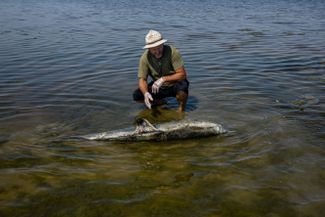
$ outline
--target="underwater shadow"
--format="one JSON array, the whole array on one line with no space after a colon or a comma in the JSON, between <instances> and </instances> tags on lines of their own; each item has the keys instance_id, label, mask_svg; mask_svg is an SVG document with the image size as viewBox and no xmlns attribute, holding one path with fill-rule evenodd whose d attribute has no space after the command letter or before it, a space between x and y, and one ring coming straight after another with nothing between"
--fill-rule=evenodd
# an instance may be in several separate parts
<instances>
[{"instance_id":1,"label":"underwater shadow","mask_svg":"<svg viewBox=\"0 0 325 217\"><path fill-rule=\"evenodd\" d=\"M188 99L187 106L186 104L185 112L179 112L178 109L178 104L177 99L173 97L165 98L167 103L163 105L158 106L154 106L150 109L146 109L148 108L142 110L136 115L135 120L137 120L143 118L148 120L149 122L154 123L160 123L172 121L178 121L183 119L186 117L186 113L197 109L198 100L197 98L193 96L189 96Z\"/></svg>"}]
</instances>

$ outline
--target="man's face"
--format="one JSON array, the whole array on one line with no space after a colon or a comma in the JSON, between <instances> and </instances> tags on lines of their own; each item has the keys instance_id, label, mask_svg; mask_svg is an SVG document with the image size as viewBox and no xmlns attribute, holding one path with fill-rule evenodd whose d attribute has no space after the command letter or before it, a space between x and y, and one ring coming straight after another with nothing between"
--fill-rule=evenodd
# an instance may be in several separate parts
<instances>
[{"instance_id":1,"label":"man's face","mask_svg":"<svg viewBox=\"0 0 325 217\"><path fill-rule=\"evenodd\" d=\"M149 47L149 52L153 55L158 59L162 57L163 53L163 44L160 45L156 47L150 48Z\"/></svg>"}]
</instances>

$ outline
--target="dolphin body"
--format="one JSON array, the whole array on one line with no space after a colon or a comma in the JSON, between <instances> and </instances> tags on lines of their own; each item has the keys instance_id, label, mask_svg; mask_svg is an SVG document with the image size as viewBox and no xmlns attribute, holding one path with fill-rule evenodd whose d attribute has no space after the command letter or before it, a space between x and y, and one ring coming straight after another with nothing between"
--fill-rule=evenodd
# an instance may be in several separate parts
<instances>
[{"instance_id":1,"label":"dolphin body","mask_svg":"<svg viewBox=\"0 0 325 217\"><path fill-rule=\"evenodd\" d=\"M136 128L132 129L128 128L123 130L117 131L113 131L91 134L78 137L80 138L90 140L99 140L118 141L122 142L143 141L162 141L178 139L183 139L201 137L215 136L221 134L226 133L226 131L220 124L210 123L212 122L196 121L193 122L189 121L173 122L161 124L154 127L147 119L142 118L137 120L136 121Z\"/></svg>"}]
</instances>

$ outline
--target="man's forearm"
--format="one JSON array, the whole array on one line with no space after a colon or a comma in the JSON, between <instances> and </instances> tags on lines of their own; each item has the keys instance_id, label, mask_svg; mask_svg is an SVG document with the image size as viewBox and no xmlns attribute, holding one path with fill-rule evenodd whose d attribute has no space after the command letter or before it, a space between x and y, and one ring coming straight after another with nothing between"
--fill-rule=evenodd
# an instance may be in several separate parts
<instances>
[{"instance_id":1,"label":"man's forearm","mask_svg":"<svg viewBox=\"0 0 325 217\"><path fill-rule=\"evenodd\" d=\"M139 88L144 95L146 92L148 92L148 85L146 80L142 78L140 78L139 81Z\"/></svg>"},{"instance_id":2,"label":"man's forearm","mask_svg":"<svg viewBox=\"0 0 325 217\"><path fill-rule=\"evenodd\" d=\"M186 74L185 68L183 67L177 70L176 71L174 74L166 76L163 76L164 81L177 81L186 79L187 75Z\"/></svg>"}]
</instances>

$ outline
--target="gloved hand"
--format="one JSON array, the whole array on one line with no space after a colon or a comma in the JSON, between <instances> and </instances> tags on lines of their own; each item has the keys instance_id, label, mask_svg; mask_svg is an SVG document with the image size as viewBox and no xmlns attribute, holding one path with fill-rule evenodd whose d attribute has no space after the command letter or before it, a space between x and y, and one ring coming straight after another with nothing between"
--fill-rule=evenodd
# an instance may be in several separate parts
<instances>
[{"instance_id":1,"label":"gloved hand","mask_svg":"<svg viewBox=\"0 0 325 217\"><path fill-rule=\"evenodd\" d=\"M151 109L151 105L150 101L153 101L152 95L148 92L147 91L144 95L144 101L146 105L149 109Z\"/></svg>"},{"instance_id":2,"label":"gloved hand","mask_svg":"<svg viewBox=\"0 0 325 217\"><path fill-rule=\"evenodd\" d=\"M155 95L156 94L159 92L159 89L165 81L163 77L160 78L154 82L154 83L152 87L152 91Z\"/></svg>"}]
</instances>

